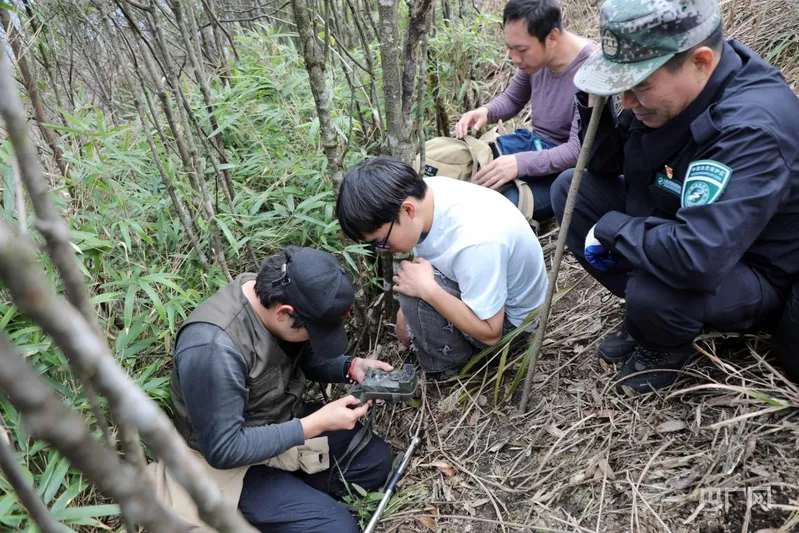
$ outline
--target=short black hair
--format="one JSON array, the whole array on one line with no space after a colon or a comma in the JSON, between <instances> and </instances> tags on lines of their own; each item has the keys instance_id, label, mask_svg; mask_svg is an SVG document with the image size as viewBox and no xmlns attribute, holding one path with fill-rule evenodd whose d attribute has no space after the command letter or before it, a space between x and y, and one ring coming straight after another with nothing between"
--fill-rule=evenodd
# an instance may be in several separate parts
<instances>
[{"instance_id":1,"label":"short black hair","mask_svg":"<svg viewBox=\"0 0 799 533\"><path fill-rule=\"evenodd\" d=\"M665 69L672 73L681 70L687 59L693 51L701 47L710 47L716 54L721 51L723 43L723 27L720 23L713 32L705 39L701 42L687 50L677 53L664 64Z\"/></svg>"},{"instance_id":2,"label":"short black hair","mask_svg":"<svg viewBox=\"0 0 799 533\"><path fill-rule=\"evenodd\" d=\"M289 257L299 248L295 246L286 246L276 254L266 257L263 261L256 277L254 290L261 304L266 308L270 308L277 305L291 305L288 299L283 284L273 284L274 281L281 279L284 275L283 267L287 262ZM297 328L303 327L303 321L295 314L292 327Z\"/></svg>"},{"instance_id":3,"label":"short black hair","mask_svg":"<svg viewBox=\"0 0 799 533\"><path fill-rule=\"evenodd\" d=\"M397 220L402 203L411 197L421 200L426 196L427 184L412 167L394 158L382 156L365 160L348 171L339 190L336 207L336 214L342 229L346 235L355 241L362 241L366 234L372 233L385 224Z\"/></svg>"},{"instance_id":4,"label":"short black hair","mask_svg":"<svg viewBox=\"0 0 799 533\"><path fill-rule=\"evenodd\" d=\"M527 22L527 34L537 38L543 45L547 36L556 28L562 32L562 14L559 0L510 0L503 10L503 25L523 19Z\"/></svg>"}]
</instances>

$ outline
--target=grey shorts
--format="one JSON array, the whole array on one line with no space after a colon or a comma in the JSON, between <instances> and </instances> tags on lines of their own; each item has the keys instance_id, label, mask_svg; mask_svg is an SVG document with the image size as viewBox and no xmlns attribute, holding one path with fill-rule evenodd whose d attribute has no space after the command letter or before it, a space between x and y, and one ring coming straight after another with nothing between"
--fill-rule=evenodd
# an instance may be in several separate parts
<instances>
[{"instance_id":1,"label":"grey shorts","mask_svg":"<svg viewBox=\"0 0 799 533\"><path fill-rule=\"evenodd\" d=\"M407 323L411 341L411 347L415 351L420 364L427 373L452 373L459 370L475 355L487 347L485 344L456 329L453 324L426 302L420 298L401 295L398 296L400 306ZM460 292L458 284L445 276L435 268L434 275L437 282L446 292L460 299ZM505 316L503 327L503 335L516 328ZM529 334L525 333L514 339L514 343L525 340Z\"/></svg>"}]
</instances>

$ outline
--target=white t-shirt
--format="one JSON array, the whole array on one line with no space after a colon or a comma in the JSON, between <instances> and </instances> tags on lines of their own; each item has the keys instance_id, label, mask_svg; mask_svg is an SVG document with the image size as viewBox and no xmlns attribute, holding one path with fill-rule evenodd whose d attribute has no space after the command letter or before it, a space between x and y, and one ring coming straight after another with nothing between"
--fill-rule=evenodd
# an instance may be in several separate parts
<instances>
[{"instance_id":1,"label":"white t-shirt","mask_svg":"<svg viewBox=\"0 0 799 533\"><path fill-rule=\"evenodd\" d=\"M543 303L548 283L542 249L537 238L522 214L506 198L496 191L468 182L439 176L423 178L434 194L434 216L430 232L413 248L414 256L426 259L445 276L457 282L460 288L462 300L482 321L492 317L505 305L506 317L517 327L531 311Z\"/></svg>"}]
</instances>

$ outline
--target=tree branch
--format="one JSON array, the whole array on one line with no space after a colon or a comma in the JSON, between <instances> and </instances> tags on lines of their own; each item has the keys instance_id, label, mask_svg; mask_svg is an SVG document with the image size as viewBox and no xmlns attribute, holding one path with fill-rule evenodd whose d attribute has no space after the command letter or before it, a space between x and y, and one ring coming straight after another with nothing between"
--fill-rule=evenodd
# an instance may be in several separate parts
<instances>
[{"instance_id":1,"label":"tree branch","mask_svg":"<svg viewBox=\"0 0 799 533\"><path fill-rule=\"evenodd\" d=\"M52 337L76 368L92 378L95 385L107 397L112 414L122 423L130 424L136 428L197 504L200 517L206 523L224 533L255 532L234 508L228 506L214 482L208 478L198 461L191 456L186 444L165 414L152 399L131 381L124 370L116 362L107 345L101 341L82 315L54 293L37 263L37 250L30 240L13 231L4 219L0 219L0 276L18 308L38 324ZM139 480L136 469L125 463L126 475L114 475L111 483L104 482L100 475L92 479L111 496L130 498L130 493L119 493L110 489L121 480ZM65 440L60 430L51 436L48 426L57 426L63 415L54 413L51 405L41 417L47 422L36 426L42 439L49 435L57 440ZM98 467L93 462L73 450L84 462L75 466ZM14 398L9 391L9 399L25 406L25 395L21 393ZM151 522L149 516L143 517L136 514L136 521L146 526ZM0 371L5 372L10 366L7 361L0 363ZM142 481L148 494L152 494L152 488ZM30 400L43 401L40 396L32 395ZM14 386L13 380L5 386ZM161 527L153 531L164 531ZM21 372L17 365L15 372Z\"/></svg>"},{"instance_id":2,"label":"tree branch","mask_svg":"<svg viewBox=\"0 0 799 533\"><path fill-rule=\"evenodd\" d=\"M7 481L16 494L19 500L28 512L30 517L42 533L64 533L70 530L56 520L23 475L14 457L11 445L4 439L0 437L0 469L5 475ZM9 343L4 337L3 342Z\"/></svg>"},{"instance_id":3,"label":"tree branch","mask_svg":"<svg viewBox=\"0 0 799 533\"><path fill-rule=\"evenodd\" d=\"M4 334L0 334L0 387L11 402L24 416L26 426L33 436L49 442L76 467L83 471L104 493L112 497L120 504L124 515L132 517L152 531L179 533L188 532L188 526L171 513L159 502L146 479L145 473L120 460L116 454L96 442L80 416L68 410L59 400L43 379L29 366ZM0 224L0 241L15 238L3 220ZM64 532L64 528L52 531ZM87 326L87 332L92 335L91 330ZM80 316L74 309L73 314Z\"/></svg>"}]
</instances>

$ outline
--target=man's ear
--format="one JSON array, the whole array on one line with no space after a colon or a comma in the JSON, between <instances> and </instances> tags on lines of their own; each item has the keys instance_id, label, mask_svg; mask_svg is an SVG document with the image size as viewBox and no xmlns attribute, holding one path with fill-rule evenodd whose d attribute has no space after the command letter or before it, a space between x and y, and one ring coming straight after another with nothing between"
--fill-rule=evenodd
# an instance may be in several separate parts
<instances>
[{"instance_id":1,"label":"man's ear","mask_svg":"<svg viewBox=\"0 0 799 533\"><path fill-rule=\"evenodd\" d=\"M691 55L691 60L696 70L700 72L709 78L712 73L716 58L716 53L710 47L702 46L693 51Z\"/></svg>"},{"instance_id":2,"label":"man's ear","mask_svg":"<svg viewBox=\"0 0 799 533\"><path fill-rule=\"evenodd\" d=\"M415 203L410 200L405 200L401 205L400 212L404 212L408 215L411 220L413 220L417 214L417 207Z\"/></svg>"},{"instance_id":3,"label":"man's ear","mask_svg":"<svg viewBox=\"0 0 799 533\"><path fill-rule=\"evenodd\" d=\"M559 41L561 34L560 30L557 28L553 28L550 32L545 38L544 43L544 47L548 47L556 45Z\"/></svg>"},{"instance_id":4,"label":"man's ear","mask_svg":"<svg viewBox=\"0 0 799 533\"><path fill-rule=\"evenodd\" d=\"M293 321L294 309L291 305L285 304L280 304L274 309L276 319L280 322L287 321Z\"/></svg>"}]
</instances>

